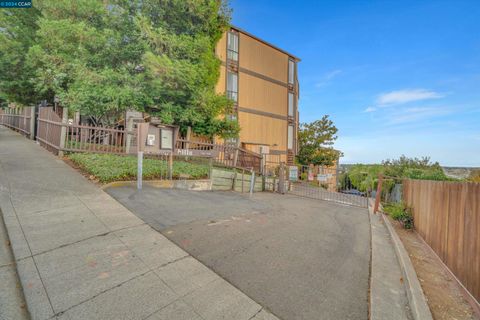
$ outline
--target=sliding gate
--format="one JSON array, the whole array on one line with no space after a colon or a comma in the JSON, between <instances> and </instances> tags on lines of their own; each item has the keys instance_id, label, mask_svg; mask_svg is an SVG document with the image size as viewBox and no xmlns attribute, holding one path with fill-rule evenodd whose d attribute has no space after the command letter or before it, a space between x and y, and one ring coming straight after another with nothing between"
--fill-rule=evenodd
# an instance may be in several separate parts
<instances>
[{"instance_id":1,"label":"sliding gate","mask_svg":"<svg viewBox=\"0 0 480 320\"><path fill-rule=\"evenodd\" d=\"M268 191L283 193L309 198L334 202L339 204L355 206L366 208L368 207L368 194L359 191L353 187L349 179L347 179L343 170L337 168L298 166L285 166L282 164L270 171L271 175L266 177L265 189Z\"/></svg>"}]
</instances>

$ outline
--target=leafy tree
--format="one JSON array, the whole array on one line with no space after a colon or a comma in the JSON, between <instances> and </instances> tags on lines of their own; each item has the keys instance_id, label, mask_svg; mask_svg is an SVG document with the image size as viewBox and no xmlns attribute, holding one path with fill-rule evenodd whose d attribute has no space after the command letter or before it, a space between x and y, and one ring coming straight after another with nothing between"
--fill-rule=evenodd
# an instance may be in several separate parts
<instances>
[{"instance_id":1,"label":"leafy tree","mask_svg":"<svg viewBox=\"0 0 480 320\"><path fill-rule=\"evenodd\" d=\"M438 162L432 163L429 157L415 158L409 158L403 155L398 159L392 160L388 159L382 162L384 169L384 174L393 177L417 179L432 180L448 180L449 178L445 174L442 168Z\"/></svg>"},{"instance_id":2,"label":"leafy tree","mask_svg":"<svg viewBox=\"0 0 480 320\"><path fill-rule=\"evenodd\" d=\"M183 127L191 126L194 132L209 136L219 134L224 137L236 136L239 130L237 122L219 116L231 110L232 102L223 95L215 95L215 86L218 81L220 62L214 53L216 44L228 25L229 16L225 6L221 1L170 0L161 2L160 9L157 1L143 1L142 16L136 20L148 47L142 61L146 68L144 81L149 84L150 92L157 93L152 97L153 105L150 109L166 123L174 123L179 124Z\"/></svg>"},{"instance_id":3,"label":"leafy tree","mask_svg":"<svg viewBox=\"0 0 480 320\"><path fill-rule=\"evenodd\" d=\"M0 101L2 105L12 102L22 105L28 105L39 101L43 97L38 95L34 89L32 79L34 70L27 65L25 52L26 53L35 40L35 34L38 27L36 23L40 16L40 12L34 8L26 10L10 10L4 9L0 10Z\"/></svg>"},{"instance_id":4,"label":"leafy tree","mask_svg":"<svg viewBox=\"0 0 480 320\"><path fill-rule=\"evenodd\" d=\"M35 101L40 97L52 102L56 96L62 105L91 117L94 122L101 124L113 124L127 108L146 111L161 118L166 123L193 127L194 132L211 136L218 134L227 137L235 136L239 130L238 123L222 117L232 106L232 102L222 95L215 95L215 86L218 80L220 63L214 52L216 44L228 26L230 13L225 2L220 0L43 0L35 2L32 10L2 10L0 32L2 55L0 59L0 93L3 100L24 103Z\"/></svg>"},{"instance_id":5,"label":"leafy tree","mask_svg":"<svg viewBox=\"0 0 480 320\"><path fill-rule=\"evenodd\" d=\"M35 44L30 47L27 58L29 64L36 72L35 76L36 90L51 101L57 95L61 104L90 117L95 123L112 124L122 112L129 108L141 109L150 102L142 82L134 68L140 63L145 47L139 39L139 34L134 21L129 12L113 1L111 3L95 0L44 0L35 4L43 15L38 21L38 27Z\"/></svg>"},{"instance_id":6,"label":"leafy tree","mask_svg":"<svg viewBox=\"0 0 480 320\"><path fill-rule=\"evenodd\" d=\"M332 145L337 138L337 134L338 130L330 119L328 115L322 116L322 118L311 123L301 123L298 134L299 151L297 157L298 162L305 165L310 164L332 166L342 154L337 150L333 149Z\"/></svg>"},{"instance_id":7,"label":"leafy tree","mask_svg":"<svg viewBox=\"0 0 480 320\"><path fill-rule=\"evenodd\" d=\"M366 165L362 164L355 165L349 168L344 179L348 179L354 187L361 191L373 190L377 187L378 177L380 173L390 178L398 178L396 179L389 179L384 181L384 190L391 189L395 183L404 178L415 179L428 180L451 181L456 180L446 176L442 168L438 162L431 162L429 157L417 158L409 158L403 155L398 159L388 159L379 164Z\"/></svg>"}]
</instances>

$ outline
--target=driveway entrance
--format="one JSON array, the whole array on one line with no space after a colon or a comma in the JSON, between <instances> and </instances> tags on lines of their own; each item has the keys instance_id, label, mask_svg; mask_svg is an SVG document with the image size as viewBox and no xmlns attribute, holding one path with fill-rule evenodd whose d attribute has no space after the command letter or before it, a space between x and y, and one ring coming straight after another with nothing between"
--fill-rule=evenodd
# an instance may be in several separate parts
<instances>
[{"instance_id":1,"label":"driveway entrance","mask_svg":"<svg viewBox=\"0 0 480 320\"><path fill-rule=\"evenodd\" d=\"M198 192L178 190L169 190L146 187L139 192L130 186L105 190L141 218L210 268L281 319L368 319L368 292L370 249L370 231L367 209L295 196L270 193L256 193L251 198L234 192Z\"/></svg>"}]
</instances>

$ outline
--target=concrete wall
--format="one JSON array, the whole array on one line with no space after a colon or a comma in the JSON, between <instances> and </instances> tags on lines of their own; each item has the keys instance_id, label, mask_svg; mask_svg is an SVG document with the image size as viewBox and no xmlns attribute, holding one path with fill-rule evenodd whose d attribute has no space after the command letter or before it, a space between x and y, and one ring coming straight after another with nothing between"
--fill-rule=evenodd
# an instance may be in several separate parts
<instances>
[{"instance_id":1,"label":"concrete wall","mask_svg":"<svg viewBox=\"0 0 480 320\"><path fill-rule=\"evenodd\" d=\"M242 170L230 170L216 169L216 168L212 170L212 190L233 190L239 192L243 192L248 193L250 190L250 183L252 178L250 173L246 171L242 173ZM254 192L262 192L262 177L256 176L255 179Z\"/></svg>"}]
</instances>

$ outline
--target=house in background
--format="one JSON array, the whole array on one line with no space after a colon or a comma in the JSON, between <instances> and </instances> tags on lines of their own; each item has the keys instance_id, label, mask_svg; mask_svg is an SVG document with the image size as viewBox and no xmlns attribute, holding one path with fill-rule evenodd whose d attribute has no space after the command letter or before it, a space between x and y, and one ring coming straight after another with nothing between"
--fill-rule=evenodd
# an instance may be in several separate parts
<instances>
[{"instance_id":1,"label":"house in background","mask_svg":"<svg viewBox=\"0 0 480 320\"><path fill-rule=\"evenodd\" d=\"M226 94L235 102L234 113L226 116L238 119L241 130L239 137L239 143L241 147L254 152L267 154L267 161L278 162L282 161L292 165L297 152L298 112L299 85L297 75L297 63L301 60L289 53L236 27L232 27L223 35L216 48L216 54L222 62L220 77L216 87L217 92Z\"/></svg>"}]
</instances>

